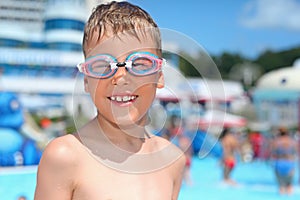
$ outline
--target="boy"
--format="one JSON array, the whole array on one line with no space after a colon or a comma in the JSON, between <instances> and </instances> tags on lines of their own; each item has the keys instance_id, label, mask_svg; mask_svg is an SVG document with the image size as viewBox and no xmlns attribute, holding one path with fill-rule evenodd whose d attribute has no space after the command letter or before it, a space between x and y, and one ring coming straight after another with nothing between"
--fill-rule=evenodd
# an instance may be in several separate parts
<instances>
[{"instance_id":1,"label":"boy","mask_svg":"<svg viewBox=\"0 0 300 200\"><path fill-rule=\"evenodd\" d=\"M79 65L79 69L85 74L84 81L85 90L89 93L97 109L97 116L75 134L63 136L55 139L46 147L39 165L37 179L37 185L35 195L35 200L41 199L45 200L76 199L84 200L115 199L122 199L164 200L177 199L181 184L183 170L185 162L185 158L180 150L166 140L152 135L146 128L148 118L147 113L155 97L156 89L165 86L161 69L163 64L160 34L156 24L146 12L140 8L127 2L112 2L105 5L99 5L93 12L86 25L83 43L85 62Z\"/></svg>"}]
</instances>

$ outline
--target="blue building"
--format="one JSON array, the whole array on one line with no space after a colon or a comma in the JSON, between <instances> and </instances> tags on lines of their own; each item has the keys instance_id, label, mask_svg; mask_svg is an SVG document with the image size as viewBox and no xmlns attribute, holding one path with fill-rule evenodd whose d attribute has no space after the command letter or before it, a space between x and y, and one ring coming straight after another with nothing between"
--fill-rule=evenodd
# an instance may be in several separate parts
<instances>
[{"instance_id":1,"label":"blue building","mask_svg":"<svg viewBox=\"0 0 300 200\"><path fill-rule=\"evenodd\" d=\"M1 87L7 90L18 92L43 92L39 90L35 91L34 84L28 86L28 91L23 88L32 81L36 82L35 78L74 78L77 72L76 64L82 60L83 56L81 52L81 44L84 26L88 14L85 0L32 0L28 1L8 0L2 0L0 3L0 70L2 74L2 82ZM29 80L19 85L16 83L12 84L14 76L22 79Z\"/></svg>"}]
</instances>

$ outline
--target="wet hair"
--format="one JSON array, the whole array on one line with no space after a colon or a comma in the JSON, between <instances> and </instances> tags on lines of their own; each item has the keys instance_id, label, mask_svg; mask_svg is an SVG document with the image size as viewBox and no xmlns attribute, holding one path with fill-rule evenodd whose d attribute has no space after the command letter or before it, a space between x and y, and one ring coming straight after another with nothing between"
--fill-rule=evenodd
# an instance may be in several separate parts
<instances>
[{"instance_id":1,"label":"wet hair","mask_svg":"<svg viewBox=\"0 0 300 200\"><path fill-rule=\"evenodd\" d=\"M128 33L134 36L139 40L143 37L147 38L150 36L156 44L157 48L157 52L161 57L161 39L160 32L157 25L149 14L144 10L138 6L137 6L125 1L121 2L112 1L112 2L105 4L101 4L96 7L93 11L86 24L84 29L83 44L83 51L86 56L87 50L87 46L94 40L95 34L99 34L96 39L96 43L99 43L103 37L109 34L117 35L121 33Z\"/></svg>"}]
</instances>

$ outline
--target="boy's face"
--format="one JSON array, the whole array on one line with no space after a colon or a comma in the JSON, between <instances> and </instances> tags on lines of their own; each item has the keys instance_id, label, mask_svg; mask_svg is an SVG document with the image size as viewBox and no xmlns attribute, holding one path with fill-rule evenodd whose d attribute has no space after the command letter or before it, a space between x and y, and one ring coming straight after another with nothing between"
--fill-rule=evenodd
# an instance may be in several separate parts
<instances>
[{"instance_id":1,"label":"boy's face","mask_svg":"<svg viewBox=\"0 0 300 200\"><path fill-rule=\"evenodd\" d=\"M143 126L147 118L147 112L152 103L156 93L156 88L162 88L164 85L163 75L161 71L145 76L135 76L127 72L125 67L119 67L116 73L111 77L104 79L99 79L86 76L85 79L85 90L90 93L91 96L98 111L98 115L110 122L115 123L121 126L125 126L135 124ZM134 36L126 34L116 36L105 37L97 44L90 43L87 47L86 58L100 54L108 54L116 58L118 62L125 62L127 56L134 52L147 52L157 55L156 47L154 41L150 39L143 39L143 37L139 40Z\"/></svg>"}]
</instances>

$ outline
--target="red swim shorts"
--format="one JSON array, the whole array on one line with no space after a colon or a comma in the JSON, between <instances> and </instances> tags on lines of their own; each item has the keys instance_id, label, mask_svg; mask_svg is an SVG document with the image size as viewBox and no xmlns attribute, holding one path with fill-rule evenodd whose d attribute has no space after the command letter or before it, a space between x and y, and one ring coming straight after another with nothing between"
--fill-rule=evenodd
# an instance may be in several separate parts
<instances>
[{"instance_id":1,"label":"red swim shorts","mask_svg":"<svg viewBox=\"0 0 300 200\"><path fill-rule=\"evenodd\" d=\"M230 169L234 168L235 164L235 160L231 158L226 159L224 161L224 165Z\"/></svg>"},{"instance_id":2,"label":"red swim shorts","mask_svg":"<svg viewBox=\"0 0 300 200\"><path fill-rule=\"evenodd\" d=\"M192 166L191 165L191 158L187 157L186 160L185 166L188 167Z\"/></svg>"}]
</instances>

